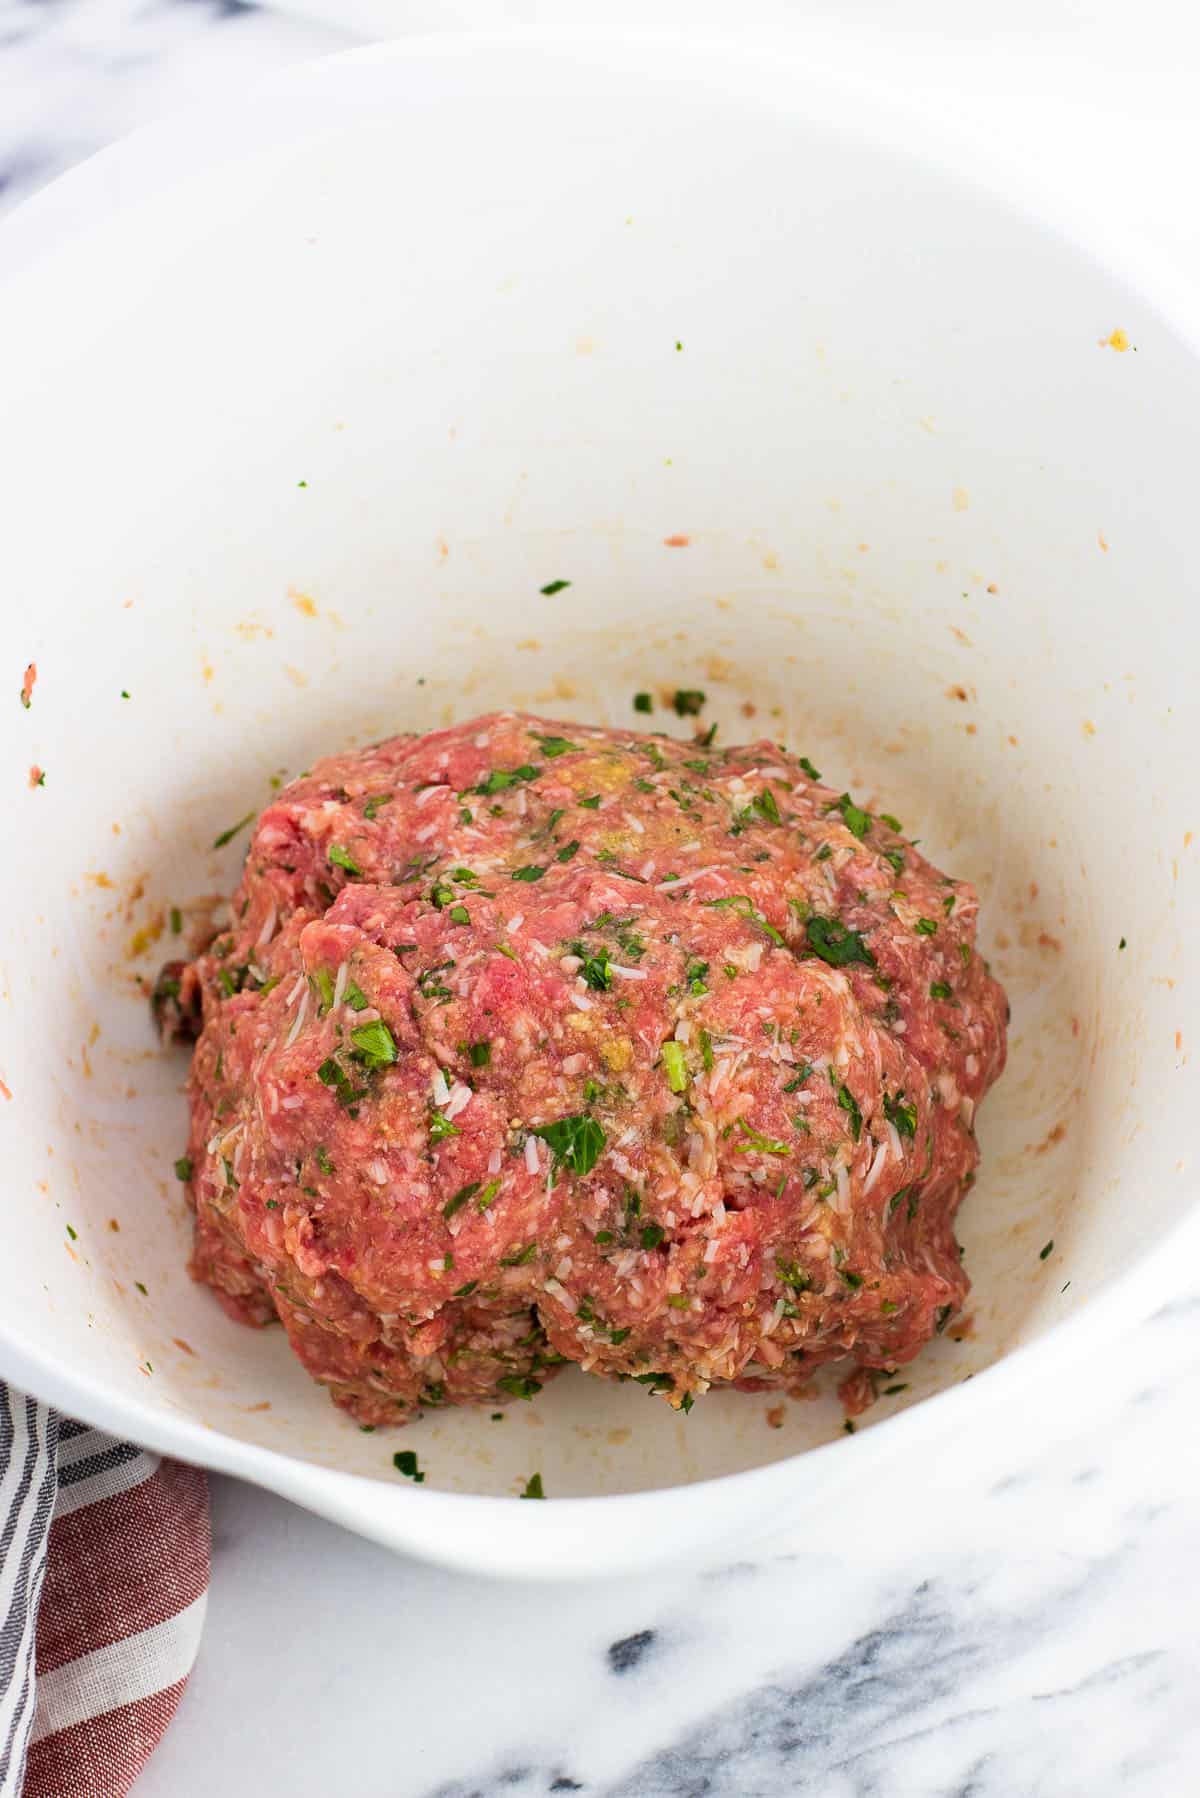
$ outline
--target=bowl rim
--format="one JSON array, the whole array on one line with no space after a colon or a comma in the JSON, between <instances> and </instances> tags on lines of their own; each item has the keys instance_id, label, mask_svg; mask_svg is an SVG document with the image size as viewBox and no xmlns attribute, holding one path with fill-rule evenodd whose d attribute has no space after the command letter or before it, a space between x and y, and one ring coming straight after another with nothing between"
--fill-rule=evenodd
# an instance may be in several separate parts
<instances>
[{"instance_id":1,"label":"bowl rim","mask_svg":"<svg viewBox=\"0 0 1200 1798\"><path fill-rule=\"evenodd\" d=\"M1174 338L1200 357L1200 317L1193 287L1167 256L1112 230L1101 215L1072 202L1016 160L968 138L950 122L934 120L879 77L868 78L797 43L766 46L711 36L685 40L670 32L609 32L530 27L505 31L435 32L302 61L236 92L222 110L222 136L227 142L264 94L296 109L356 67L390 64L407 71L436 60L519 68L529 80L530 58L602 61L605 80L619 72L668 79L687 92L689 76L715 76L714 98L777 105L852 142L889 146L900 156L933 165L947 183L997 200L1029 225L1056 234L1158 314ZM564 1542L602 1508L608 1522L621 1510L666 1516L683 1495L701 1505L708 1494L753 1496L801 1465L826 1470L833 1455L849 1475L953 1426L985 1389L995 1401L1025 1389L1041 1370L1065 1369L1147 1315L1179 1289L1178 1269L1191 1263L1187 1248L1200 1245L1200 1206L1193 1204L1169 1231L1074 1312L960 1384L944 1389L865 1430L750 1468L689 1483L630 1492L559 1498L539 1515L539 1530ZM477 1520L485 1507L517 1505L516 1497L399 1487L388 1476L351 1473L240 1438L116 1393L29 1344L0 1317L0 1360L5 1378L65 1411L158 1451L257 1483L375 1534L364 1514L384 1491L391 1505L436 1507L449 1524ZM197 105L140 128L67 171L15 208L0 228L0 266L17 289L48 250L86 262L103 235L79 227L114 202L133 216L162 185L174 151L200 166L210 118ZM405 1537L404 1513L396 1509L396 1526L380 1539ZM439 1558L427 1544L418 1551Z\"/></svg>"}]
</instances>

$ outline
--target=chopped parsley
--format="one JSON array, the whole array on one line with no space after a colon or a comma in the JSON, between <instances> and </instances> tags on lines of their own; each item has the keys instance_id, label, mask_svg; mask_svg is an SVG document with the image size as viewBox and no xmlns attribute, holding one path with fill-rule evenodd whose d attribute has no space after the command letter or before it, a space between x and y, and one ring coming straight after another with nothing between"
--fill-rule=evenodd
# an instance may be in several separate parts
<instances>
[{"instance_id":1,"label":"chopped parsley","mask_svg":"<svg viewBox=\"0 0 1200 1798\"><path fill-rule=\"evenodd\" d=\"M327 859L333 865L340 867L352 876L362 876L362 870L347 849L340 845L334 844L328 850Z\"/></svg>"},{"instance_id":2,"label":"chopped parsley","mask_svg":"<svg viewBox=\"0 0 1200 1798\"><path fill-rule=\"evenodd\" d=\"M652 713L654 709L652 695L648 692L639 692L633 696L633 708L636 712L646 714Z\"/></svg>"},{"instance_id":3,"label":"chopped parsley","mask_svg":"<svg viewBox=\"0 0 1200 1798\"><path fill-rule=\"evenodd\" d=\"M213 849L219 849L225 846L253 821L257 814L253 810L236 823L220 833L213 841Z\"/></svg>"},{"instance_id":4,"label":"chopped parsley","mask_svg":"<svg viewBox=\"0 0 1200 1798\"><path fill-rule=\"evenodd\" d=\"M925 917L921 917L917 920L914 928L917 934L923 936L931 936L938 932L938 922Z\"/></svg>"},{"instance_id":5,"label":"chopped parsley","mask_svg":"<svg viewBox=\"0 0 1200 1798\"><path fill-rule=\"evenodd\" d=\"M732 909L754 922L778 947L786 946L784 937L764 916L754 905L748 895L729 895L729 896L705 902L710 908L718 909L723 908Z\"/></svg>"},{"instance_id":6,"label":"chopped parsley","mask_svg":"<svg viewBox=\"0 0 1200 1798\"><path fill-rule=\"evenodd\" d=\"M397 1472L419 1484L425 1482L425 1475L418 1467L418 1456L413 1450L394 1452L393 1459L393 1465Z\"/></svg>"},{"instance_id":7,"label":"chopped parsley","mask_svg":"<svg viewBox=\"0 0 1200 1798\"><path fill-rule=\"evenodd\" d=\"M902 834L903 828L901 822L893 815L882 812L879 816L880 822L889 828L897 834Z\"/></svg>"},{"instance_id":8,"label":"chopped parsley","mask_svg":"<svg viewBox=\"0 0 1200 1798\"><path fill-rule=\"evenodd\" d=\"M566 753L578 751L579 746L560 736L553 735L543 736L535 736L535 740L539 743L542 753L549 759L554 759Z\"/></svg>"},{"instance_id":9,"label":"chopped parsley","mask_svg":"<svg viewBox=\"0 0 1200 1798\"><path fill-rule=\"evenodd\" d=\"M538 1248L536 1238L523 1247L515 1250L507 1256L503 1257L500 1263L501 1267L514 1267L527 1265L535 1258ZM518 1396L529 1396L522 1394Z\"/></svg>"},{"instance_id":10,"label":"chopped parsley","mask_svg":"<svg viewBox=\"0 0 1200 1798\"><path fill-rule=\"evenodd\" d=\"M388 1026L381 1019L351 1029L350 1037L356 1055L371 1072L396 1061L398 1053L396 1042Z\"/></svg>"},{"instance_id":11,"label":"chopped parsley","mask_svg":"<svg viewBox=\"0 0 1200 1798\"><path fill-rule=\"evenodd\" d=\"M513 769L492 769L486 779L470 790L484 796L489 796L521 782L528 782L537 779L541 772L539 768L528 763Z\"/></svg>"},{"instance_id":12,"label":"chopped parsley","mask_svg":"<svg viewBox=\"0 0 1200 1798\"><path fill-rule=\"evenodd\" d=\"M366 996L356 982L349 980L344 995L344 1003L351 1009L357 1012L366 1008L369 1003Z\"/></svg>"},{"instance_id":13,"label":"chopped parsley","mask_svg":"<svg viewBox=\"0 0 1200 1798\"><path fill-rule=\"evenodd\" d=\"M460 1135L459 1127L436 1108L431 1114L429 1129L430 1143L437 1143L449 1137Z\"/></svg>"},{"instance_id":14,"label":"chopped parsley","mask_svg":"<svg viewBox=\"0 0 1200 1798\"><path fill-rule=\"evenodd\" d=\"M485 1212L490 1206L500 1190L501 1181L498 1177L489 1182L482 1190L476 1203L476 1209L481 1213Z\"/></svg>"},{"instance_id":15,"label":"chopped parsley","mask_svg":"<svg viewBox=\"0 0 1200 1798\"><path fill-rule=\"evenodd\" d=\"M706 1072L712 1072L714 1061L711 1036L707 1029L701 1027L698 1032L698 1038L703 1066Z\"/></svg>"},{"instance_id":16,"label":"chopped parsley","mask_svg":"<svg viewBox=\"0 0 1200 1798\"><path fill-rule=\"evenodd\" d=\"M563 1164L578 1176L587 1175L595 1165L606 1144L605 1132L597 1121L585 1114L574 1114L559 1119L548 1125L535 1129L532 1133L546 1142L558 1163Z\"/></svg>"},{"instance_id":17,"label":"chopped parsley","mask_svg":"<svg viewBox=\"0 0 1200 1798\"><path fill-rule=\"evenodd\" d=\"M661 1225L652 1222L646 1224L641 1227L639 1239L641 1248L645 1251L650 1251L658 1247L664 1239L666 1232Z\"/></svg>"},{"instance_id":18,"label":"chopped parsley","mask_svg":"<svg viewBox=\"0 0 1200 1798\"><path fill-rule=\"evenodd\" d=\"M577 802L582 808L593 810L600 809L602 795L598 794L585 797L579 795Z\"/></svg>"},{"instance_id":19,"label":"chopped parsley","mask_svg":"<svg viewBox=\"0 0 1200 1798\"><path fill-rule=\"evenodd\" d=\"M331 1008L333 1000L334 980L328 969L322 968L309 975L309 984L318 1001L319 1013L323 1014Z\"/></svg>"},{"instance_id":20,"label":"chopped parsley","mask_svg":"<svg viewBox=\"0 0 1200 1798\"><path fill-rule=\"evenodd\" d=\"M541 879L546 871L546 866L532 865L526 865L512 871L511 878L516 881L533 882Z\"/></svg>"},{"instance_id":21,"label":"chopped parsley","mask_svg":"<svg viewBox=\"0 0 1200 1798\"><path fill-rule=\"evenodd\" d=\"M1119 939L1118 947L1119 951L1123 951L1127 946L1127 939L1123 936Z\"/></svg>"},{"instance_id":22,"label":"chopped parsley","mask_svg":"<svg viewBox=\"0 0 1200 1798\"><path fill-rule=\"evenodd\" d=\"M749 1152L754 1151L774 1155L790 1155L791 1149L787 1143L763 1136L747 1124L743 1118L738 1125L742 1137L735 1146L737 1152Z\"/></svg>"},{"instance_id":23,"label":"chopped parsley","mask_svg":"<svg viewBox=\"0 0 1200 1798\"><path fill-rule=\"evenodd\" d=\"M171 933L176 935L181 934L183 927L182 913L179 907L171 906L169 916Z\"/></svg>"},{"instance_id":24,"label":"chopped parsley","mask_svg":"<svg viewBox=\"0 0 1200 1798\"><path fill-rule=\"evenodd\" d=\"M673 699L673 704L676 714L681 717L698 715L706 702L706 694L701 690L676 689Z\"/></svg>"},{"instance_id":25,"label":"chopped parsley","mask_svg":"<svg viewBox=\"0 0 1200 1798\"><path fill-rule=\"evenodd\" d=\"M373 820L380 809L392 799L394 795L391 792L369 796L364 806L364 819Z\"/></svg>"},{"instance_id":26,"label":"chopped parsley","mask_svg":"<svg viewBox=\"0 0 1200 1798\"><path fill-rule=\"evenodd\" d=\"M498 1387L512 1396L529 1401L543 1389L541 1383L531 1376L509 1375L500 1378L497 1383Z\"/></svg>"},{"instance_id":27,"label":"chopped parsley","mask_svg":"<svg viewBox=\"0 0 1200 1798\"><path fill-rule=\"evenodd\" d=\"M546 1496L543 1487L542 1474L536 1471L528 1480L524 1489L518 1496L524 1500L544 1500Z\"/></svg>"},{"instance_id":28,"label":"chopped parsley","mask_svg":"<svg viewBox=\"0 0 1200 1798\"><path fill-rule=\"evenodd\" d=\"M1039 1253L1039 1259L1045 1261L1051 1253L1054 1247L1054 1240L1050 1239L1042 1248Z\"/></svg>"},{"instance_id":29,"label":"chopped parsley","mask_svg":"<svg viewBox=\"0 0 1200 1798\"><path fill-rule=\"evenodd\" d=\"M844 793L827 807L827 811L839 810L847 827L858 840L864 840L871 828L872 820L871 815L855 804L848 792Z\"/></svg>"},{"instance_id":30,"label":"chopped parsley","mask_svg":"<svg viewBox=\"0 0 1200 1798\"><path fill-rule=\"evenodd\" d=\"M455 904L449 908L448 916L453 923L462 926L467 926L471 923L469 911L463 904Z\"/></svg>"},{"instance_id":31,"label":"chopped parsley","mask_svg":"<svg viewBox=\"0 0 1200 1798\"><path fill-rule=\"evenodd\" d=\"M751 802L750 809L755 812L765 821L774 825L780 824L782 820L774 794L768 789L764 789Z\"/></svg>"},{"instance_id":32,"label":"chopped parsley","mask_svg":"<svg viewBox=\"0 0 1200 1798\"><path fill-rule=\"evenodd\" d=\"M335 1170L334 1165L327 1151L323 1145L319 1145L315 1152L315 1158L320 1172L326 1175L332 1175Z\"/></svg>"},{"instance_id":33,"label":"chopped parsley","mask_svg":"<svg viewBox=\"0 0 1200 1798\"><path fill-rule=\"evenodd\" d=\"M861 963L872 968L876 966L875 958L861 935L848 927L839 919L815 915L807 920L805 927L806 940L809 948L831 966L838 967Z\"/></svg>"},{"instance_id":34,"label":"chopped parsley","mask_svg":"<svg viewBox=\"0 0 1200 1798\"><path fill-rule=\"evenodd\" d=\"M571 861L580 848L580 841L576 839L569 842L557 851L555 859L558 863L563 864Z\"/></svg>"},{"instance_id":35,"label":"chopped parsley","mask_svg":"<svg viewBox=\"0 0 1200 1798\"><path fill-rule=\"evenodd\" d=\"M556 579L541 587L539 592L544 596L554 596L572 585L569 580L561 579Z\"/></svg>"},{"instance_id":36,"label":"chopped parsley","mask_svg":"<svg viewBox=\"0 0 1200 1798\"><path fill-rule=\"evenodd\" d=\"M488 1066L491 1060L492 1049L490 1041L482 1040L469 1044L468 1057L473 1067L480 1068Z\"/></svg>"},{"instance_id":37,"label":"chopped parsley","mask_svg":"<svg viewBox=\"0 0 1200 1798\"><path fill-rule=\"evenodd\" d=\"M811 781L817 782L821 781L821 775L809 758L803 755L797 758L798 764L802 770Z\"/></svg>"},{"instance_id":38,"label":"chopped parsley","mask_svg":"<svg viewBox=\"0 0 1200 1798\"><path fill-rule=\"evenodd\" d=\"M669 1040L663 1044L661 1055L671 1092L678 1093L684 1091L688 1084L688 1076L682 1047L677 1041Z\"/></svg>"},{"instance_id":39,"label":"chopped parsley","mask_svg":"<svg viewBox=\"0 0 1200 1798\"><path fill-rule=\"evenodd\" d=\"M177 1159L174 1163L174 1172L177 1179L183 1182L187 1182L192 1178L193 1164L189 1157L184 1156Z\"/></svg>"},{"instance_id":40,"label":"chopped parsley","mask_svg":"<svg viewBox=\"0 0 1200 1798\"><path fill-rule=\"evenodd\" d=\"M839 1108L848 1114L852 1136L855 1142L859 1141L862 1133L862 1112L856 1100L844 1082L839 1082L831 1069L829 1075Z\"/></svg>"},{"instance_id":41,"label":"chopped parsley","mask_svg":"<svg viewBox=\"0 0 1200 1798\"><path fill-rule=\"evenodd\" d=\"M481 1182L475 1181L460 1188L442 1208L442 1215L444 1219L448 1220L452 1217L480 1190Z\"/></svg>"},{"instance_id":42,"label":"chopped parsley","mask_svg":"<svg viewBox=\"0 0 1200 1798\"><path fill-rule=\"evenodd\" d=\"M581 965L577 972L590 989L605 991L612 987L612 977L611 964L607 949L603 947L594 955L588 954L582 945L576 945L573 951L581 957Z\"/></svg>"},{"instance_id":43,"label":"chopped parsley","mask_svg":"<svg viewBox=\"0 0 1200 1798\"><path fill-rule=\"evenodd\" d=\"M951 988L947 982L935 981L929 985L929 997L943 1001L951 1001L953 996Z\"/></svg>"},{"instance_id":44,"label":"chopped parsley","mask_svg":"<svg viewBox=\"0 0 1200 1798\"><path fill-rule=\"evenodd\" d=\"M357 1089L337 1060L332 1056L326 1058L317 1070L317 1076L320 1082L333 1090L339 1104L350 1111L351 1116L357 1115L354 1108L360 1100L367 1096L364 1089Z\"/></svg>"},{"instance_id":45,"label":"chopped parsley","mask_svg":"<svg viewBox=\"0 0 1200 1798\"><path fill-rule=\"evenodd\" d=\"M885 1117L897 1130L901 1136L915 1138L918 1118L918 1109L915 1102L905 1103L905 1091L901 1090L894 1099L885 1093L883 1102Z\"/></svg>"}]
</instances>

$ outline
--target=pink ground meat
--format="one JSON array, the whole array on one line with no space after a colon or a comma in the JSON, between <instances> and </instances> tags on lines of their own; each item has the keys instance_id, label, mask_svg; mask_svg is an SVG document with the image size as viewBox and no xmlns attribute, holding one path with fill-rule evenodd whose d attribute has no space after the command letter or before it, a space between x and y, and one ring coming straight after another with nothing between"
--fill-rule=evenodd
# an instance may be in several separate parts
<instances>
[{"instance_id":1,"label":"pink ground meat","mask_svg":"<svg viewBox=\"0 0 1200 1798\"><path fill-rule=\"evenodd\" d=\"M976 895L927 863L888 816L867 814L776 743L718 748L504 714L330 758L280 793L257 822L229 929L184 973L184 1004L200 1000L203 1022L191 1069L190 1197L197 1215L192 1270L245 1322L281 1320L302 1363L363 1424L402 1423L430 1405L528 1398L567 1360L603 1377L635 1378L683 1409L713 1384L800 1389L823 1362L846 1361L852 1407L870 1398L872 1376L908 1361L963 1302L967 1288L953 1217L976 1169L975 1108L1004 1065L1006 1000L975 949Z\"/></svg>"}]
</instances>

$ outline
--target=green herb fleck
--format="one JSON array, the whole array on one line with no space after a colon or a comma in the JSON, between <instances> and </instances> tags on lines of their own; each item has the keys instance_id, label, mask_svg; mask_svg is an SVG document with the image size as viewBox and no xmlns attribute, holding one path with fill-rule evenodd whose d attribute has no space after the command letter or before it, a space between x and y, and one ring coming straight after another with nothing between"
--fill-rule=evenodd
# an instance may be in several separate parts
<instances>
[{"instance_id":1,"label":"green herb fleck","mask_svg":"<svg viewBox=\"0 0 1200 1798\"><path fill-rule=\"evenodd\" d=\"M784 937L765 917L754 905L752 901L746 894L728 896L714 900L705 902L711 908L718 909L722 908L733 909L753 922L778 946L782 947L786 946Z\"/></svg>"},{"instance_id":2,"label":"green herb fleck","mask_svg":"<svg viewBox=\"0 0 1200 1798\"><path fill-rule=\"evenodd\" d=\"M858 963L874 968L877 962L861 935L848 927L838 918L814 916L806 920L805 931L808 947L831 966L840 967Z\"/></svg>"},{"instance_id":3,"label":"green herb fleck","mask_svg":"<svg viewBox=\"0 0 1200 1798\"><path fill-rule=\"evenodd\" d=\"M931 936L938 932L938 923L934 920L922 916L917 920L914 928L917 934L923 936Z\"/></svg>"},{"instance_id":4,"label":"green herb fleck","mask_svg":"<svg viewBox=\"0 0 1200 1798\"><path fill-rule=\"evenodd\" d=\"M953 996L951 988L947 982L935 981L929 985L929 997L943 1001L951 1001Z\"/></svg>"},{"instance_id":5,"label":"green herb fleck","mask_svg":"<svg viewBox=\"0 0 1200 1798\"><path fill-rule=\"evenodd\" d=\"M671 1092L678 1093L684 1091L688 1084L688 1076L682 1047L678 1042L671 1040L664 1043L662 1049L662 1060Z\"/></svg>"},{"instance_id":6,"label":"green herb fleck","mask_svg":"<svg viewBox=\"0 0 1200 1798\"><path fill-rule=\"evenodd\" d=\"M442 1212L443 1218L448 1220L452 1217L480 1190L481 1182L477 1181L462 1186L443 1207Z\"/></svg>"},{"instance_id":7,"label":"green herb fleck","mask_svg":"<svg viewBox=\"0 0 1200 1798\"><path fill-rule=\"evenodd\" d=\"M568 580L556 579L541 587L540 591L543 596L553 596L570 587L572 583Z\"/></svg>"},{"instance_id":8,"label":"green herb fleck","mask_svg":"<svg viewBox=\"0 0 1200 1798\"><path fill-rule=\"evenodd\" d=\"M189 1157L184 1156L177 1159L174 1163L174 1172L177 1179L183 1182L187 1182L192 1178L193 1164Z\"/></svg>"},{"instance_id":9,"label":"green herb fleck","mask_svg":"<svg viewBox=\"0 0 1200 1798\"><path fill-rule=\"evenodd\" d=\"M181 934L183 927L183 919L180 907L172 906L169 913L170 929L172 934L177 935Z\"/></svg>"},{"instance_id":10,"label":"green herb fleck","mask_svg":"<svg viewBox=\"0 0 1200 1798\"><path fill-rule=\"evenodd\" d=\"M546 1496L543 1487L542 1474L536 1471L528 1480L524 1489L519 1497L525 1500L544 1500Z\"/></svg>"},{"instance_id":11,"label":"green herb fleck","mask_svg":"<svg viewBox=\"0 0 1200 1798\"><path fill-rule=\"evenodd\" d=\"M698 715L706 702L706 694L700 690L676 689L673 700L674 709L679 717Z\"/></svg>"},{"instance_id":12,"label":"green herb fleck","mask_svg":"<svg viewBox=\"0 0 1200 1798\"><path fill-rule=\"evenodd\" d=\"M790 1144L763 1136L751 1127L742 1119L737 1123L741 1136L734 1148L739 1152L749 1152L754 1151L774 1155L790 1155Z\"/></svg>"},{"instance_id":13,"label":"green herb fleck","mask_svg":"<svg viewBox=\"0 0 1200 1798\"><path fill-rule=\"evenodd\" d=\"M429 1129L429 1136L431 1143L437 1143L447 1138L461 1134L459 1127L435 1108L431 1114Z\"/></svg>"},{"instance_id":14,"label":"green herb fleck","mask_svg":"<svg viewBox=\"0 0 1200 1798\"><path fill-rule=\"evenodd\" d=\"M557 1162L564 1164L577 1175L587 1175L595 1165L606 1144L605 1133L599 1123L586 1114L573 1114L559 1119L548 1125L536 1129L532 1132L548 1144Z\"/></svg>"},{"instance_id":15,"label":"green herb fleck","mask_svg":"<svg viewBox=\"0 0 1200 1798\"><path fill-rule=\"evenodd\" d=\"M640 1232L640 1246L645 1251L650 1251L659 1246L664 1239L666 1232L661 1225L651 1222L642 1226Z\"/></svg>"},{"instance_id":16,"label":"green herb fleck","mask_svg":"<svg viewBox=\"0 0 1200 1798\"><path fill-rule=\"evenodd\" d=\"M897 1130L901 1136L906 1136L911 1139L915 1138L918 1118L918 1108L915 1102L905 1103L905 1091L901 1090L894 1099L885 1093L883 1102L885 1117Z\"/></svg>"},{"instance_id":17,"label":"green herb fleck","mask_svg":"<svg viewBox=\"0 0 1200 1798\"><path fill-rule=\"evenodd\" d=\"M516 881L533 882L541 879L546 871L546 866L532 865L526 865L512 871L511 878Z\"/></svg>"},{"instance_id":18,"label":"green herb fleck","mask_svg":"<svg viewBox=\"0 0 1200 1798\"><path fill-rule=\"evenodd\" d=\"M213 841L212 849L219 849L225 846L254 820L256 812L252 810L236 823L220 833Z\"/></svg>"},{"instance_id":19,"label":"green herb fleck","mask_svg":"<svg viewBox=\"0 0 1200 1798\"><path fill-rule=\"evenodd\" d=\"M838 1107L848 1114L853 1139L856 1143L860 1139L862 1130L862 1114L859 1106L846 1084L837 1080L830 1069L830 1081L835 1093Z\"/></svg>"},{"instance_id":20,"label":"green herb fleck","mask_svg":"<svg viewBox=\"0 0 1200 1798\"><path fill-rule=\"evenodd\" d=\"M334 844L329 847L327 858L330 864L340 867L352 876L361 876L363 871L348 850L340 845Z\"/></svg>"},{"instance_id":21,"label":"green herb fleck","mask_svg":"<svg viewBox=\"0 0 1200 1798\"><path fill-rule=\"evenodd\" d=\"M652 713L654 709L652 695L648 692L639 692L633 696L633 708L636 712L646 714Z\"/></svg>"},{"instance_id":22,"label":"green herb fleck","mask_svg":"<svg viewBox=\"0 0 1200 1798\"><path fill-rule=\"evenodd\" d=\"M847 827L858 840L864 840L871 828L872 820L870 815L855 804L848 792L844 793L827 807L827 811L836 810L840 812Z\"/></svg>"},{"instance_id":23,"label":"green herb fleck","mask_svg":"<svg viewBox=\"0 0 1200 1798\"><path fill-rule=\"evenodd\" d=\"M807 756L802 755L798 758L798 765L811 781L818 783L821 779L821 775Z\"/></svg>"},{"instance_id":24,"label":"green herb fleck","mask_svg":"<svg viewBox=\"0 0 1200 1798\"><path fill-rule=\"evenodd\" d=\"M380 1019L357 1027L350 1031L350 1039L357 1055L371 1071L396 1062L398 1054L396 1042L388 1026Z\"/></svg>"},{"instance_id":25,"label":"green herb fleck","mask_svg":"<svg viewBox=\"0 0 1200 1798\"><path fill-rule=\"evenodd\" d=\"M1050 1239L1042 1248L1039 1253L1039 1259L1045 1261L1051 1253L1054 1247L1054 1240Z\"/></svg>"},{"instance_id":26,"label":"green herb fleck","mask_svg":"<svg viewBox=\"0 0 1200 1798\"><path fill-rule=\"evenodd\" d=\"M580 848L580 843L577 839L571 841L558 850L555 858L558 863L564 864L572 860Z\"/></svg>"},{"instance_id":27,"label":"green herb fleck","mask_svg":"<svg viewBox=\"0 0 1200 1798\"><path fill-rule=\"evenodd\" d=\"M394 1452L393 1459L393 1465L397 1472L419 1484L425 1482L425 1473L418 1470L418 1455L413 1451L408 1450Z\"/></svg>"}]
</instances>

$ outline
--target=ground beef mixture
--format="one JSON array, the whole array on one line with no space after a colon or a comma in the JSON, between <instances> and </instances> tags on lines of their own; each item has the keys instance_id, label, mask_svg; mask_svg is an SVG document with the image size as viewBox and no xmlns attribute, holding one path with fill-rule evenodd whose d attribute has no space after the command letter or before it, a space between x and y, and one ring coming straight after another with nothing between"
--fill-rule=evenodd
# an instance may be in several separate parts
<instances>
[{"instance_id":1,"label":"ground beef mixture","mask_svg":"<svg viewBox=\"0 0 1200 1798\"><path fill-rule=\"evenodd\" d=\"M887 814L869 815L800 757L769 741L731 749L503 714L329 758L283 790L258 820L228 928L165 988L173 1017L196 1017L189 1151L178 1165L196 1215L192 1270L246 1323L281 1321L301 1362L361 1424L401 1423L429 1406L529 1398L564 1361L604 1377L636 1380L684 1410L711 1385L799 1389L823 1362L847 1360L851 1408L869 1398L872 1378L911 1358L962 1304L968 1286L952 1224L976 1166L975 1108L1004 1065L1006 1002L975 948L976 895L929 865Z\"/></svg>"}]
</instances>

